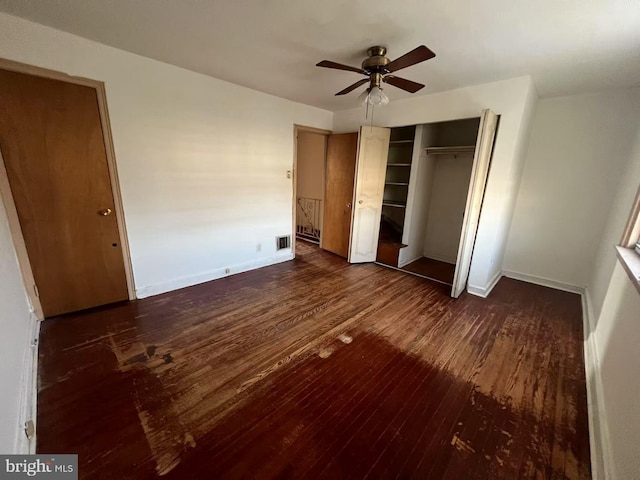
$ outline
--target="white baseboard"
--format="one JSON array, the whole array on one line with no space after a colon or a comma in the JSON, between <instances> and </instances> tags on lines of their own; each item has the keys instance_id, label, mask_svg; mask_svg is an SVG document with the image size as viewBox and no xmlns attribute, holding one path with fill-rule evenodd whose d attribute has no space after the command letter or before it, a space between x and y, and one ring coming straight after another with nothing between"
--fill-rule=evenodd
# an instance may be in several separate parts
<instances>
[{"instance_id":1,"label":"white baseboard","mask_svg":"<svg viewBox=\"0 0 640 480\"><path fill-rule=\"evenodd\" d=\"M32 312L30 318L31 326L29 340L30 344L25 350L24 361L24 368L22 378L22 384L20 400L20 416L15 448L15 453L20 454L34 454L36 451L36 437L34 431L34 436L30 439L27 438L24 430L25 423L30 420L34 422L34 429L37 425L37 379L38 357L40 323Z\"/></svg>"},{"instance_id":2,"label":"white baseboard","mask_svg":"<svg viewBox=\"0 0 640 480\"><path fill-rule=\"evenodd\" d=\"M600 363L598 351L593 332L595 328L595 319L589 294L587 289L582 295L584 338L584 351L587 397L592 476L593 480L603 480L615 478L610 447L608 426L606 420L606 414L604 401L602 379L600 373Z\"/></svg>"},{"instance_id":3,"label":"white baseboard","mask_svg":"<svg viewBox=\"0 0 640 480\"><path fill-rule=\"evenodd\" d=\"M469 284L467 287L467 292L473 295L478 296L484 298L488 297L491 292L500 279L503 275L503 273L500 269L494 276L491 280L488 285L484 287L472 285Z\"/></svg>"},{"instance_id":4,"label":"white baseboard","mask_svg":"<svg viewBox=\"0 0 640 480\"><path fill-rule=\"evenodd\" d=\"M503 270L502 274L506 277L538 285L578 294L582 295L585 291L585 286L578 286L557 281L541 277L505 270Z\"/></svg>"},{"instance_id":5,"label":"white baseboard","mask_svg":"<svg viewBox=\"0 0 640 480\"><path fill-rule=\"evenodd\" d=\"M289 252L269 257L254 260L240 264L232 265L199 274L182 277L156 284L143 287L136 289L136 294L137 298L144 298L214 280L232 275L288 261L293 259L293 253ZM227 268L230 272L226 273Z\"/></svg>"}]
</instances>

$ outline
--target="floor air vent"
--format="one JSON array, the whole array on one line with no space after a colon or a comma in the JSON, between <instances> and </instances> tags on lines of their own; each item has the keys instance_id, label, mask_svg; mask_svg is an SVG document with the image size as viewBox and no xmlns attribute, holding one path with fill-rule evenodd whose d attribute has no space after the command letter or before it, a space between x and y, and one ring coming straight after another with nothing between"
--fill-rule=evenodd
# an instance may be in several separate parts
<instances>
[{"instance_id":1,"label":"floor air vent","mask_svg":"<svg viewBox=\"0 0 640 480\"><path fill-rule=\"evenodd\" d=\"M285 235L287 236L282 236L276 237L276 246L277 250L279 250L286 249L291 247L291 236L289 235Z\"/></svg>"}]
</instances>

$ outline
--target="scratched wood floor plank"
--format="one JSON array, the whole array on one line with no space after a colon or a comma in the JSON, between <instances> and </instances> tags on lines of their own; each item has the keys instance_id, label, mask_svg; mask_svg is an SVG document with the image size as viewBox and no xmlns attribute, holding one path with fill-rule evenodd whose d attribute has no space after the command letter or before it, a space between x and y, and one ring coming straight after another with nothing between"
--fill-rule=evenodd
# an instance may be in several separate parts
<instances>
[{"instance_id":1,"label":"scratched wood floor plank","mask_svg":"<svg viewBox=\"0 0 640 480\"><path fill-rule=\"evenodd\" d=\"M350 265L336 256L299 241L296 260L137 301L118 304L47 320L41 330L38 382L38 452L79 454L79 478L164 479L257 478L451 478L591 478L582 339L582 314L579 296L503 278L487 300L464 294L457 300L450 299L446 286L372 264Z\"/></svg>"}]
</instances>

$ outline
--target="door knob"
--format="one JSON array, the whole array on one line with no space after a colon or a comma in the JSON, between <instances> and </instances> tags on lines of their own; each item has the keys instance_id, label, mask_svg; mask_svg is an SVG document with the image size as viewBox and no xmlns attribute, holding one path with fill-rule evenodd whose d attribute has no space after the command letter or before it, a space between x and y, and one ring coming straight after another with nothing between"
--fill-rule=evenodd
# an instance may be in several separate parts
<instances>
[{"instance_id":1,"label":"door knob","mask_svg":"<svg viewBox=\"0 0 640 480\"><path fill-rule=\"evenodd\" d=\"M105 208L107 209L103 209L98 212L100 214L98 215L106 216L110 215L112 212L113 211L109 208Z\"/></svg>"},{"instance_id":2,"label":"door knob","mask_svg":"<svg viewBox=\"0 0 640 480\"><path fill-rule=\"evenodd\" d=\"M348 208L351 208L352 206L352 205L350 202L346 204L347 209Z\"/></svg>"},{"instance_id":3,"label":"door knob","mask_svg":"<svg viewBox=\"0 0 640 480\"><path fill-rule=\"evenodd\" d=\"M363 203L363 200L359 200L358 203L361 204Z\"/></svg>"}]
</instances>

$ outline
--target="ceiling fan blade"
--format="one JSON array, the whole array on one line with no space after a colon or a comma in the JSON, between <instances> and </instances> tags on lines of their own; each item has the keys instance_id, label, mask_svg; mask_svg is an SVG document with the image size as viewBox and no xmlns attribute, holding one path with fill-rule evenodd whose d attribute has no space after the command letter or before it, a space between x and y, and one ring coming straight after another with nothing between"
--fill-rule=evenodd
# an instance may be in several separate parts
<instances>
[{"instance_id":1,"label":"ceiling fan blade","mask_svg":"<svg viewBox=\"0 0 640 480\"><path fill-rule=\"evenodd\" d=\"M366 72L360 68L350 66L326 60L324 60L316 64L316 66L341 70L352 71L357 73L366 74Z\"/></svg>"},{"instance_id":2,"label":"ceiling fan blade","mask_svg":"<svg viewBox=\"0 0 640 480\"><path fill-rule=\"evenodd\" d=\"M411 93L414 93L425 87L425 85L402 78L390 75L383 78L383 81L394 86Z\"/></svg>"},{"instance_id":3,"label":"ceiling fan blade","mask_svg":"<svg viewBox=\"0 0 640 480\"><path fill-rule=\"evenodd\" d=\"M369 82L369 78L365 78L353 84L341 91L335 94L336 96L343 95L344 95Z\"/></svg>"},{"instance_id":4,"label":"ceiling fan blade","mask_svg":"<svg viewBox=\"0 0 640 480\"><path fill-rule=\"evenodd\" d=\"M430 49L423 45L394 60L385 66L385 69L389 72L393 72L416 64L430 59L436 56Z\"/></svg>"}]
</instances>

